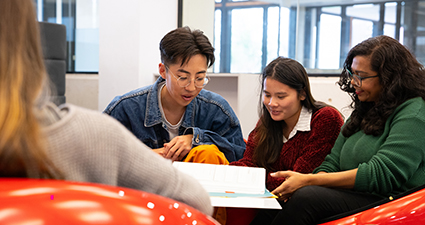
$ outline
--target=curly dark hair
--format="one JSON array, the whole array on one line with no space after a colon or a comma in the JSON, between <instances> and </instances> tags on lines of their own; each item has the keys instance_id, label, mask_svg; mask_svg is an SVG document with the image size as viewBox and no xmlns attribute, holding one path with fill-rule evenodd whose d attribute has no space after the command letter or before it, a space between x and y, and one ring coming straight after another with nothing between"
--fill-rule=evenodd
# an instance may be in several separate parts
<instances>
[{"instance_id":1,"label":"curly dark hair","mask_svg":"<svg viewBox=\"0 0 425 225\"><path fill-rule=\"evenodd\" d=\"M386 121L398 106L407 100L416 97L421 97L425 100L425 73L424 66L418 62L413 54L404 46L394 39L390 37L382 35L368 39L358 44L350 50L344 64L344 68L339 79L338 83L341 89L349 94L353 101L350 106L354 109L342 132L344 136L348 137L360 130L366 134L375 136L380 135L383 131ZM378 74L380 84L382 88L377 102L361 102L356 94L354 89L346 75L346 69L351 70L353 59L357 56L365 56L370 58L371 69Z\"/></svg>"},{"instance_id":2,"label":"curly dark hair","mask_svg":"<svg viewBox=\"0 0 425 225\"><path fill-rule=\"evenodd\" d=\"M160 42L159 47L161 56L161 60L163 64L168 65L175 64L180 62L182 66L190 60L192 56L199 54L204 55L207 60L207 66L210 67L215 62L214 50L213 46L203 32L199 30L192 30L188 27L182 27L171 31L164 36Z\"/></svg>"}]
</instances>

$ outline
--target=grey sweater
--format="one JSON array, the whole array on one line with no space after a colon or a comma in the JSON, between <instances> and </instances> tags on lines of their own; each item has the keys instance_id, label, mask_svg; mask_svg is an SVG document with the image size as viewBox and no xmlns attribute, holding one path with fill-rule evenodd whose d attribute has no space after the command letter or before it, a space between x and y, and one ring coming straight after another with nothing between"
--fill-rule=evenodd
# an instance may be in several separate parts
<instances>
[{"instance_id":1,"label":"grey sweater","mask_svg":"<svg viewBox=\"0 0 425 225\"><path fill-rule=\"evenodd\" d=\"M85 182L91 182L131 188L153 193L174 199L187 204L210 216L213 210L208 194L197 181L173 167L171 161L163 158L158 155L140 141L122 125L113 118L99 112L94 111L67 104L58 109L54 104L49 104L44 107L40 118L48 143L47 153L53 162L64 174L66 180Z\"/></svg>"}]
</instances>

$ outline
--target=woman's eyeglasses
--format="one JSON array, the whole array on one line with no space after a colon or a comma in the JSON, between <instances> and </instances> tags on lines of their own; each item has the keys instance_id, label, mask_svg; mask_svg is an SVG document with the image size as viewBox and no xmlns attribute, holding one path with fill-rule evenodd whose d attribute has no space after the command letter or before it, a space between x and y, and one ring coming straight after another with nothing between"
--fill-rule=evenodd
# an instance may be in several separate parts
<instances>
[{"instance_id":1,"label":"woman's eyeglasses","mask_svg":"<svg viewBox=\"0 0 425 225\"><path fill-rule=\"evenodd\" d=\"M354 74L347 68L345 69L346 73L347 76L350 81L350 82L354 81L354 85L358 87L361 87L362 85L362 80L375 77L377 77L380 75L370 76L362 77L358 75Z\"/></svg>"}]
</instances>

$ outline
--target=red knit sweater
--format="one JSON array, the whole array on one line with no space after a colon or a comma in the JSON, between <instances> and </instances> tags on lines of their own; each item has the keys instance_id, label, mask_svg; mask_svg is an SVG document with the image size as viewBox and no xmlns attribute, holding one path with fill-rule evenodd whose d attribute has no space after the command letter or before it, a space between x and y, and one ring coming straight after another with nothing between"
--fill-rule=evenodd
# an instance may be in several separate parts
<instances>
[{"instance_id":1,"label":"red knit sweater","mask_svg":"<svg viewBox=\"0 0 425 225\"><path fill-rule=\"evenodd\" d=\"M343 124L343 120L339 112L335 109L331 107L324 107L313 113L311 120L311 130L307 132L303 132L297 131L296 135L286 142L283 146L279 158L272 166L278 171L290 170L303 173L310 173L323 162L324 158L331 150ZM250 133L243 158L238 161L230 163L230 165L246 166L253 167L258 167L253 160L254 147L258 144L253 140L256 133L255 130ZM267 170L266 187L269 191L272 191L280 185L284 180L284 178L274 178L269 175L272 171Z\"/></svg>"}]
</instances>

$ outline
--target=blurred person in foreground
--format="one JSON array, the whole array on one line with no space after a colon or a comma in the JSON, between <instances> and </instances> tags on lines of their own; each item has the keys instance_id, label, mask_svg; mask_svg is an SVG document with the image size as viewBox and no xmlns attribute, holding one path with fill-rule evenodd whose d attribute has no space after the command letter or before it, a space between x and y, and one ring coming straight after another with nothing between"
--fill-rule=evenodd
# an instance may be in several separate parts
<instances>
[{"instance_id":1,"label":"blurred person in foreground","mask_svg":"<svg viewBox=\"0 0 425 225\"><path fill-rule=\"evenodd\" d=\"M170 162L159 156L141 142L123 126L115 120L106 115L67 104L58 107L48 100L48 79L43 62L38 23L36 19L34 4L32 0L0 0L0 161L0 177L17 177L63 179L73 181L101 183L109 185L126 187L149 192L171 198L189 205L210 216L213 210L208 194L197 181L175 169Z\"/></svg>"}]
</instances>

